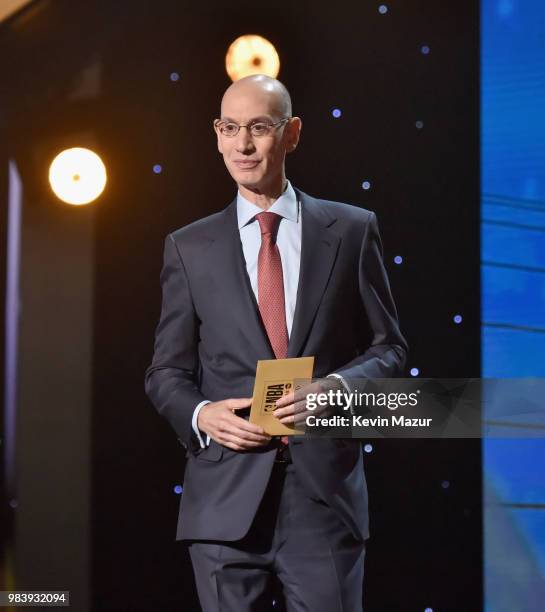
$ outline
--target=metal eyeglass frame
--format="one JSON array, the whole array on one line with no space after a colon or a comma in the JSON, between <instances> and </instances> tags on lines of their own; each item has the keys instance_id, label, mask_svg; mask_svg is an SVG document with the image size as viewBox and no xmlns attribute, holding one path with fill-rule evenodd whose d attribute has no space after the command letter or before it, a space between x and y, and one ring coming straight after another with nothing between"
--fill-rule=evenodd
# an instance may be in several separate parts
<instances>
[{"instance_id":1,"label":"metal eyeglass frame","mask_svg":"<svg viewBox=\"0 0 545 612\"><path fill-rule=\"evenodd\" d=\"M260 137L265 136L270 134L273 128L277 129L276 128L284 123L289 122L292 117L287 117L289 118L284 118L275 123L271 124L261 121L244 125L240 125L232 121L226 122L219 119L214 119L214 127L217 128L222 135L228 138L232 138L238 135L240 128L244 127L249 130L250 134L254 137ZM219 124L228 125L235 125L238 127L237 131L233 134L229 135L224 133L221 128ZM268 129L265 133L261 134L255 134L252 132L252 128L257 125L265 125Z\"/></svg>"}]
</instances>

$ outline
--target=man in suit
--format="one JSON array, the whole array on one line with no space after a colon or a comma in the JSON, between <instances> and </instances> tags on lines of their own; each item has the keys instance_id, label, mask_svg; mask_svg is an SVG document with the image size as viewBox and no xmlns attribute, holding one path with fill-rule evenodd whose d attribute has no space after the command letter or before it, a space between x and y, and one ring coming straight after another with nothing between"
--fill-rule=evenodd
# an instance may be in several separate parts
<instances>
[{"instance_id":1,"label":"man in suit","mask_svg":"<svg viewBox=\"0 0 545 612\"><path fill-rule=\"evenodd\" d=\"M290 438L289 442L272 437L247 419L258 359L315 356L314 377L328 377L332 385L345 385L347 379L397 376L403 369L407 346L401 333L384 266L376 218L373 212L345 204L316 199L293 187L285 176L285 156L297 147L302 125L300 118L292 116L290 95L280 81L256 74L233 83L223 95L220 118L214 122L219 152L238 187L237 198L224 210L175 231L166 237L161 281L163 298L152 363L146 371L146 392L161 415L169 421L188 453L176 539L188 541L201 605L205 612L242 612L270 610L274 580L281 584L284 604L290 612L356 612L361 609L365 540L369 537L367 499L361 444L356 440ZM299 422L304 416L304 402L289 395L279 401L275 414L284 424Z\"/></svg>"}]
</instances>

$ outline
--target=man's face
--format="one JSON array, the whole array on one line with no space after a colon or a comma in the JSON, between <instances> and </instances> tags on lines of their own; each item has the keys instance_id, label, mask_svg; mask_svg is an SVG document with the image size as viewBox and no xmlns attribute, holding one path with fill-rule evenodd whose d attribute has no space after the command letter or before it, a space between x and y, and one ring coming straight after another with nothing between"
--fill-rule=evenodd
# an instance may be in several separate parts
<instances>
[{"instance_id":1,"label":"man's face","mask_svg":"<svg viewBox=\"0 0 545 612\"><path fill-rule=\"evenodd\" d=\"M225 136L216 128L219 150L222 154L228 171L237 184L252 190L263 190L283 176L285 153L295 148L298 138L298 124L293 125L289 122L273 128L268 135L253 136L248 129L242 127L236 136ZM243 126L258 122L273 124L283 119L276 94L256 86L244 86L227 91L222 101L221 120L225 122L233 122Z\"/></svg>"}]
</instances>

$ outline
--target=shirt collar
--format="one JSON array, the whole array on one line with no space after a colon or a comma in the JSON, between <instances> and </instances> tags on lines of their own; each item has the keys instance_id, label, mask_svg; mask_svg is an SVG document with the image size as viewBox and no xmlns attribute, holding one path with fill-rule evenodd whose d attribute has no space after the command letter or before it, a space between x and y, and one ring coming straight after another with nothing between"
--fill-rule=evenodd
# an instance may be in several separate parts
<instances>
[{"instance_id":1,"label":"shirt collar","mask_svg":"<svg viewBox=\"0 0 545 612\"><path fill-rule=\"evenodd\" d=\"M280 196L267 211L275 213L290 221L297 223L299 216L299 209L296 195L291 183L287 180L287 187ZM239 229L248 224L258 213L263 212L262 209L242 196L239 190L237 196L237 216Z\"/></svg>"}]
</instances>

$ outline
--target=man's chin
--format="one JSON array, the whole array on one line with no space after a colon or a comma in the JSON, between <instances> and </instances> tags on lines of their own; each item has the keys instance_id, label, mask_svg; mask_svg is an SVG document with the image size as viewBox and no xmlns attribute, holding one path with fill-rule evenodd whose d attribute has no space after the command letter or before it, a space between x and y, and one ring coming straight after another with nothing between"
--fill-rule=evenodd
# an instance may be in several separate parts
<instances>
[{"instance_id":1,"label":"man's chin","mask_svg":"<svg viewBox=\"0 0 545 612\"><path fill-rule=\"evenodd\" d=\"M241 171L237 168L230 172L231 176L238 186L260 194L266 187L267 183L264 179L263 173L255 170Z\"/></svg>"},{"instance_id":2,"label":"man's chin","mask_svg":"<svg viewBox=\"0 0 545 612\"><path fill-rule=\"evenodd\" d=\"M250 173L237 173L237 175L233 177L239 186L241 186L251 190L258 190L262 184L261 177L251 176Z\"/></svg>"}]
</instances>

